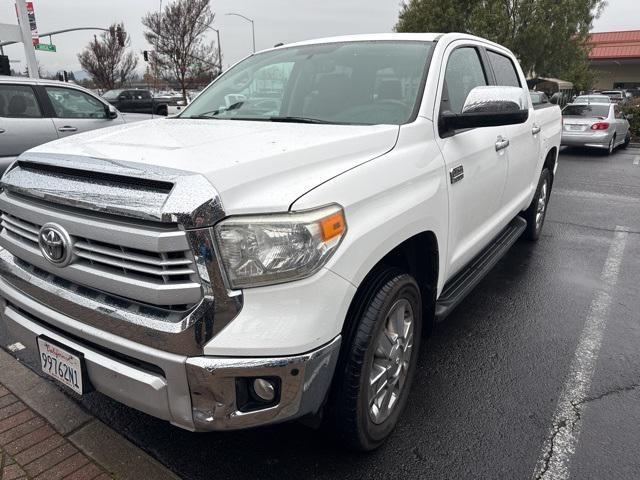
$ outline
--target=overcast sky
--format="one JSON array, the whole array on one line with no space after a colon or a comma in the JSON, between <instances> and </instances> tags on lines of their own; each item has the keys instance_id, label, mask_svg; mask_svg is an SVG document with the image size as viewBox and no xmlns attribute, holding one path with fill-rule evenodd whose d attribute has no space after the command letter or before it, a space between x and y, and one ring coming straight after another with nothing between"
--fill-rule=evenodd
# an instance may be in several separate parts
<instances>
[{"instance_id":1,"label":"overcast sky","mask_svg":"<svg viewBox=\"0 0 640 480\"><path fill-rule=\"evenodd\" d=\"M213 26L220 30L223 55L223 64L225 68L251 52L251 25L240 17L226 16L225 13L237 12L254 19L257 50L270 47L279 42L289 43L295 41L326 36L357 33L389 32L396 23L400 0L212 0L212 7L217 16ZM113 22L123 21L132 38L132 49L137 52L152 48L144 41L140 19L146 12L159 9L160 0L33 0L39 32L82 26L106 27ZM93 37L93 32L74 32L53 37L53 43L57 45L58 53L36 52L38 60L45 70L52 72L64 69L75 71L80 70L76 55ZM609 0L609 4L601 18L595 21L594 31L640 29L640 0ZM0 0L0 23L16 23L14 0ZM5 46L5 53L15 60L23 60L22 46ZM23 68L24 64L13 63L13 69ZM216 35L211 31L211 39ZM165 5L170 0L163 0Z\"/></svg>"}]
</instances>

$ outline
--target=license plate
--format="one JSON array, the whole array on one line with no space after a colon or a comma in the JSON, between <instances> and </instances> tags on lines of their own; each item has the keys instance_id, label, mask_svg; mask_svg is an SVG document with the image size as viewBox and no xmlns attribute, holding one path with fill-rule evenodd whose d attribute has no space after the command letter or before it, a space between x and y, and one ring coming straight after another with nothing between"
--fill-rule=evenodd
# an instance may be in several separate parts
<instances>
[{"instance_id":1,"label":"license plate","mask_svg":"<svg viewBox=\"0 0 640 480\"><path fill-rule=\"evenodd\" d=\"M83 395L82 359L79 355L75 354L43 337L38 337L37 341L40 357L42 371L47 375L70 388L77 393Z\"/></svg>"},{"instance_id":2,"label":"license plate","mask_svg":"<svg viewBox=\"0 0 640 480\"><path fill-rule=\"evenodd\" d=\"M569 130L574 131L582 131L584 127L579 125L570 125L568 126Z\"/></svg>"}]
</instances>

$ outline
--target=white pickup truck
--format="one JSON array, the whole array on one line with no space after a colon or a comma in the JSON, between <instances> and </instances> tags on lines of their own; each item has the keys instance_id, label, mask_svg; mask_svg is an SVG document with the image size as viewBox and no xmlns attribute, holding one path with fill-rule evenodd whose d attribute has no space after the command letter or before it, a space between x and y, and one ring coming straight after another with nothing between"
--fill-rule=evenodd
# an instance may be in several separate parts
<instances>
[{"instance_id":1,"label":"white pickup truck","mask_svg":"<svg viewBox=\"0 0 640 480\"><path fill-rule=\"evenodd\" d=\"M238 63L210 86L177 117L120 126L59 140L25 152L3 175L0 194L0 338L2 345L80 395L94 389L135 408L192 431L240 429L295 419L328 421L348 447L375 449L391 433L406 402L422 338L456 306L519 237L539 238L556 169L562 121L558 106L533 107L522 72L513 54L496 43L463 34L384 34L323 39L284 46L257 53Z\"/></svg>"}]
</instances>

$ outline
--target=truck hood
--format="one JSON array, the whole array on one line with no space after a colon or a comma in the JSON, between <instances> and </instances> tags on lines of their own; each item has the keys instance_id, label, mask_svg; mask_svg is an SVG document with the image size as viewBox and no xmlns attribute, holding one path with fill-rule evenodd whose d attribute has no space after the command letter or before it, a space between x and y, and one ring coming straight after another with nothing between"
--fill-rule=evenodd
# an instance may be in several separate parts
<instances>
[{"instance_id":1,"label":"truck hood","mask_svg":"<svg viewBox=\"0 0 640 480\"><path fill-rule=\"evenodd\" d=\"M391 150L396 143L399 127L395 125L357 126L197 119L159 119L97 130L55 141L35 148L30 152L78 155L115 161L127 161L189 171L205 175L219 193L226 212L232 214L286 211L294 201L313 188L342 173Z\"/></svg>"}]
</instances>

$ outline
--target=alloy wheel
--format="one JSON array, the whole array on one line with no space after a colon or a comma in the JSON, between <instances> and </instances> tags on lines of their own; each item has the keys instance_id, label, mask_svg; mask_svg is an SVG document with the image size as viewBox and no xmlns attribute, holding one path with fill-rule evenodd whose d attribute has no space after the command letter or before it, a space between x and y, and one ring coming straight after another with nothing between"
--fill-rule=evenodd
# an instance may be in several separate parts
<instances>
[{"instance_id":1,"label":"alloy wheel","mask_svg":"<svg viewBox=\"0 0 640 480\"><path fill-rule=\"evenodd\" d=\"M385 323L376 340L376 347L370 368L368 395L369 416L374 424L381 424L391 415L397 405L408 375L413 347L414 322L415 318L413 308L408 300L401 298L394 303L385 319Z\"/></svg>"},{"instance_id":2,"label":"alloy wheel","mask_svg":"<svg viewBox=\"0 0 640 480\"><path fill-rule=\"evenodd\" d=\"M538 200L536 210L536 230L540 230L545 217L548 200L548 180L545 178L541 186Z\"/></svg>"}]
</instances>

